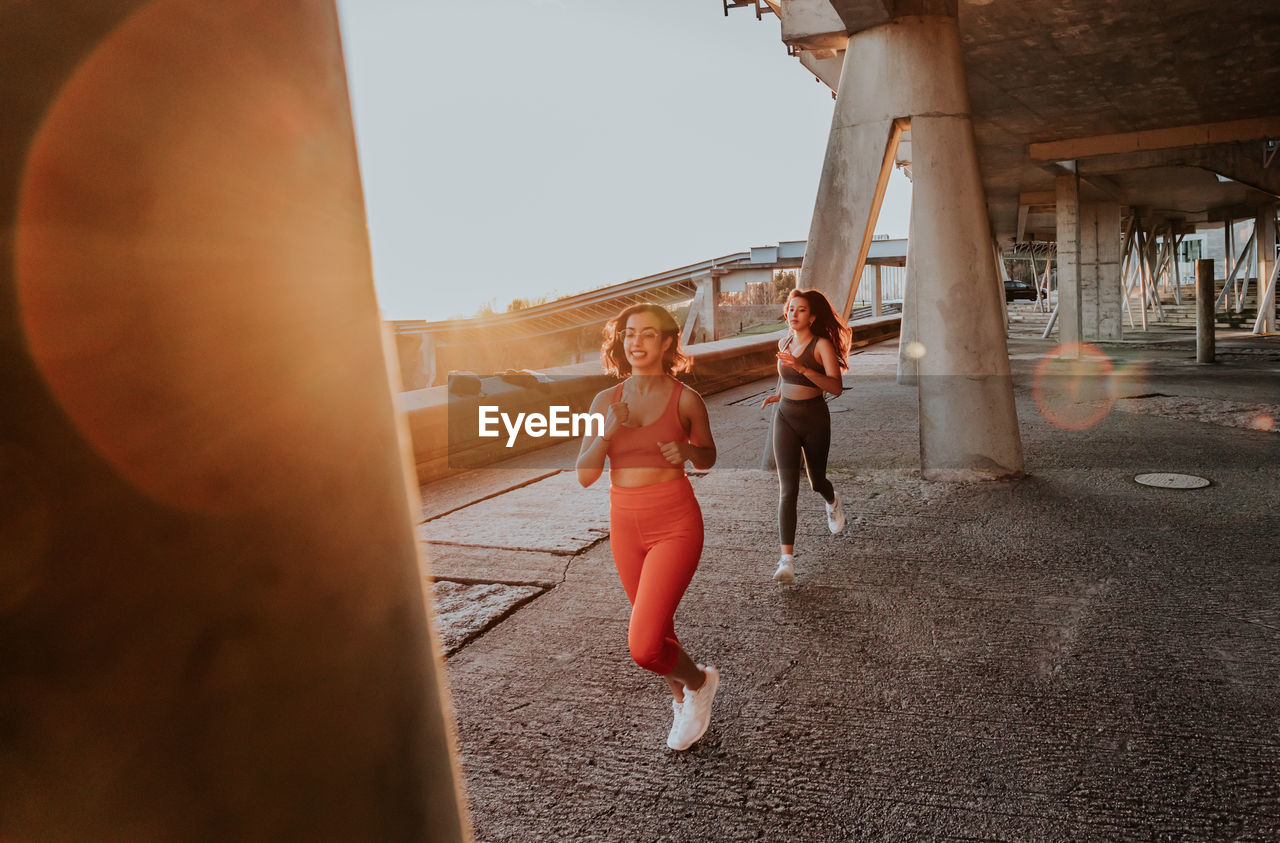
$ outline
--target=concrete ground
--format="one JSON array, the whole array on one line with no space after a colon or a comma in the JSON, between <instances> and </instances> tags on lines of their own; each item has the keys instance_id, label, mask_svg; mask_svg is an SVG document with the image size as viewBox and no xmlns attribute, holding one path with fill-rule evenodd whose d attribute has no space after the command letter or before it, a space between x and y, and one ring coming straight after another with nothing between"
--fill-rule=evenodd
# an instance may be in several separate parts
<instances>
[{"instance_id":1,"label":"concrete ground","mask_svg":"<svg viewBox=\"0 0 1280 843\"><path fill-rule=\"evenodd\" d=\"M665 749L670 709L664 684L629 661L626 643L628 605L614 572L607 541L607 483L582 491L571 474L507 465L426 486L422 532L435 578L463 767L477 839L484 841L938 840L1280 839L1280 433L1280 338L1219 337L1219 364L1194 365L1194 337L1183 330L1099 346L1108 359L1080 371L1046 356L1052 344L1030 334L1009 341L1028 477L1018 482L948 487L920 479L915 389L895 385L896 344L874 345L853 358L845 394L833 402L832 477L844 496L850 524L840 536L828 535L818 495L802 495L796 586L776 586L776 481L759 467L767 422L754 397L772 384L748 385L707 398L721 453L719 467L692 480L705 515L707 540L700 567L675 620L692 656L720 666L723 679L708 735L688 753ZM1205 476L1212 485L1191 491L1145 487L1133 479L1146 471Z\"/></svg>"}]
</instances>

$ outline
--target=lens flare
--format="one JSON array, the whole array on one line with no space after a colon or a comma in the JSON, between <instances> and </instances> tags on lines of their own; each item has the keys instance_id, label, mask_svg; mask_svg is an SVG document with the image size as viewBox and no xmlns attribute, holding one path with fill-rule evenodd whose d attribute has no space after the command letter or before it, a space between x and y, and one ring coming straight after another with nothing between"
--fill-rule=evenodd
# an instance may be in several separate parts
<instances>
[{"instance_id":1,"label":"lens flare","mask_svg":"<svg viewBox=\"0 0 1280 843\"><path fill-rule=\"evenodd\" d=\"M230 512L293 502L303 482L338 487L374 440L364 435L362 407L386 407L386 386L364 373L385 372L368 269L368 249L345 94L333 95L343 76L328 61L326 42L281 50L280 39L290 37L291 5L238 0L215 6L182 0L154 0L105 38L67 80L28 148L12 236L18 307L29 354L72 425L119 475L150 498L187 511Z\"/></svg>"},{"instance_id":2,"label":"lens flare","mask_svg":"<svg viewBox=\"0 0 1280 843\"><path fill-rule=\"evenodd\" d=\"M906 344L905 351L906 356L915 359L919 359L925 356L926 352L925 346L921 343L917 341L913 341Z\"/></svg>"},{"instance_id":3,"label":"lens flare","mask_svg":"<svg viewBox=\"0 0 1280 843\"><path fill-rule=\"evenodd\" d=\"M1250 425L1251 429L1269 432L1275 429L1275 419L1270 415L1266 413L1260 413L1252 420Z\"/></svg>"},{"instance_id":4,"label":"lens flare","mask_svg":"<svg viewBox=\"0 0 1280 843\"><path fill-rule=\"evenodd\" d=\"M1110 413L1114 404L1113 383L1114 366L1110 358L1095 346L1085 343L1069 343L1057 347L1037 364L1034 376L1032 392L1037 407L1044 418L1056 427L1065 430L1083 431L1096 426Z\"/></svg>"}]
</instances>

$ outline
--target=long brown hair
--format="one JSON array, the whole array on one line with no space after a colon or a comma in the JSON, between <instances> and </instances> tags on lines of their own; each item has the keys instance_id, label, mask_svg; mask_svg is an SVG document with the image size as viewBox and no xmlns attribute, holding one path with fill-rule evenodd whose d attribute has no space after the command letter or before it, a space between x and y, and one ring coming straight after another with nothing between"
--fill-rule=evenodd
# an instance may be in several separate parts
<instances>
[{"instance_id":1,"label":"long brown hair","mask_svg":"<svg viewBox=\"0 0 1280 843\"><path fill-rule=\"evenodd\" d=\"M606 373L617 376L630 376L631 366L623 350L623 335L629 318L636 313L651 313L658 319L662 338L671 338L672 342L663 354L663 371L670 376L690 369L692 361L680 346L680 329L674 318L666 308L653 304L638 304L628 307L606 325L601 349L602 365Z\"/></svg>"},{"instance_id":2,"label":"long brown hair","mask_svg":"<svg viewBox=\"0 0 1280 843\"><path fill-rule=\"evenodd\" d=\"M814 289L803 290L794 288L788 296L783 312L785 318L791 300L797 297L804 298L808 304L810 313L816 317L810 329L815 336L828 339L835 348L839 368L843 369L847 367L847 357L851 339L851 329L835 312L830 302L822 292Z\"/></svg>"}]
</instances>

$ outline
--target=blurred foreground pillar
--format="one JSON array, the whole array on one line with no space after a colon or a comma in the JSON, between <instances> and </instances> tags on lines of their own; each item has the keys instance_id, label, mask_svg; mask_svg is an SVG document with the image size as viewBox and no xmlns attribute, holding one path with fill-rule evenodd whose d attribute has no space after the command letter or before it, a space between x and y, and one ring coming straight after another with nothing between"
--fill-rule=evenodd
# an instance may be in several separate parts
<instances>
[{"instance_id":1,"label":"blurred foreground pillar","mask_svg":"<svg viewBox=\"0 0 1280 843\"><path fill-rule=\"evenodd\" d=\"M415 501L384 360L336 14L331 1L68 0L0 5L0 482L0 840L458 840L468 833L451 745L449 706L424 604L414 529Z\"/></svg>"}]
</instances>

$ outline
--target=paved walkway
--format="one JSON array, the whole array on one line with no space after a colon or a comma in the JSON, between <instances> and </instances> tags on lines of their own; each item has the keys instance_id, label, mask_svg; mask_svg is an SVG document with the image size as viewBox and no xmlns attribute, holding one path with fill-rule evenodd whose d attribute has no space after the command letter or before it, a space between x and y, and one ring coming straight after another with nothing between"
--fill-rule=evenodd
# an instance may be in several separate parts
<instances>
[{"instance_id":1,"label":"paved walkway","mask_svg":"<svg viewBox=\"0 0 1280 843\"><path fill-rule=\"evenodd\" d=\"M699 571L677 615L677 628L690 653L723 669L709 734L686 754L665 749L670 709L663 683L631 664L626 649L627 604L607 551L607 489L579 489L571 474L512 466L473 473L425 488L423 536L441 589L441 624L476 837L481 841L939 840L1278 839L1280 827L1280 434L1260 429L1280 420L1280 338L1219 338L1220 364L1195 366L1193 339L1185 334L1103 346L1117 373L1102 393L1044 356L1051 344L1029 337L1010 341L1028 478L1015 483L949 487L920 480L915 390L893 384L896 345L882 343L855 357L833 415L832 475L851 519L844 534L829 536L817 495L802 496L796 586L779 588L770 578L776 559L776 480L758 469L767 420L748 397L772 385L752 384L708 398L721 453L720 466L693 481L705 515L708 539ZM1169 471L1201 475L1213 484L1196 492L1153 489L1133 482L1137 473Z\"/></svg>"}]
</instances>

